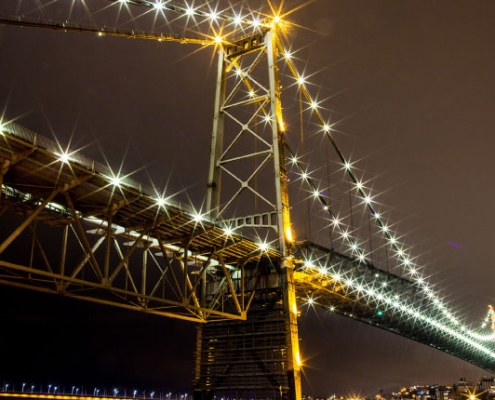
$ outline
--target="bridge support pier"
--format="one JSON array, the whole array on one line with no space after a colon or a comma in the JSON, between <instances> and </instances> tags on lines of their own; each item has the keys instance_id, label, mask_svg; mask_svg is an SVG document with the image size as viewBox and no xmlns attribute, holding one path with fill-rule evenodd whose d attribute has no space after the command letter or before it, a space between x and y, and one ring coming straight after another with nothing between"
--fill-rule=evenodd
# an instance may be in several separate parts
<instances>
[{"instance_id":1,"label":"bridge support pier","mask_svg":"<svg viewBox=\"0 0 495 400\"><path fill-rule=\"evenodd\" d=\"M295 383L298 378L293 371L288 370L287 317L287 307L284 307L282 290L278 288L258 292L253 301L246 321L228 321L205 324L198 326L194 387L194 400L231 399L295 399Z\"/></svg>"}]
</instances>

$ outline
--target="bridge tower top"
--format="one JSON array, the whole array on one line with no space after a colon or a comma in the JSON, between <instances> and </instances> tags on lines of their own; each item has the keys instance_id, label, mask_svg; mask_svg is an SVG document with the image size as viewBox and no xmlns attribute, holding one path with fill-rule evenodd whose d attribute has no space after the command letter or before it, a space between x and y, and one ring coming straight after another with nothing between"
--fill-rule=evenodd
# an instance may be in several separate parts
<instances>
[{"instance_id":1,"label":"bridge tower top","mask_svg":"<svg viewBox=\"0 0 495 400\"><path fill-rule=\"evenodd\" d=\"M269 28L258 34L219 46L218 65L208 180L207 202L206 207L210 217L216 221L221 221L230 229L249 227L256 229L267 228L276 232L280 251L286 257L291 256L291 247L294 239L290 220L288 186L284 155L285 133L282 111L277 61L278 57L276 23L273 28Z\"/></svg>"}]
</instances>

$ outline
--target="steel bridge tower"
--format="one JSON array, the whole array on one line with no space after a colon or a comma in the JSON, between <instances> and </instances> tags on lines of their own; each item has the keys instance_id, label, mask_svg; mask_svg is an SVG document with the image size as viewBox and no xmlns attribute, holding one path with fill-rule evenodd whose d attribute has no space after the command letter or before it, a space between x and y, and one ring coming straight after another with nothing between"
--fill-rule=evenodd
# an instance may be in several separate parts
<instances>
[{"instance_id":1,"label":"steel bridge tower","mask_svg":"<svg viewBox=\"0 0 495 400\"><path fill-rule=\"evenodd\" d=\"M274 25L263 32L222 46L218 50L218 63L206 209L210 219L230 229L252 230L258 240L277 246L282 256L274 265L257 265L258 270L266 274L262 284L260 279L246 321L229 321L202 325L198 327L194 385L196 400L217 398L254 399L284 399L297 400L301 398L301 363L298 340L297 311L292 254L294 241L289 209L288 182L286 175L284 149L284 129L277 62L281 48Z\"/></svg>"}]
</instances>

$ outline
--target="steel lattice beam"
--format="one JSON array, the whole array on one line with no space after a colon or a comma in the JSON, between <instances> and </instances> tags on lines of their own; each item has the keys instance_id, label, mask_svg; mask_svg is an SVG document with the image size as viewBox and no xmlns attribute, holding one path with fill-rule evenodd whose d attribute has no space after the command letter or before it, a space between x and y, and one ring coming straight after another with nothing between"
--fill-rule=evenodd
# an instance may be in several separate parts
<instances>
[{"instance_id":1,"label":"steel lattice beam","mask_svg":"<svg viewBox=\"0 0 495 400\"><path fill-rule=\"evenodd\" d=\"M275 251L263 252L253 243L239 236L228 234L214 224L199 220L197 215L178 204L166 204L151 195L152 191L129 180L117 183L113 174L109 169L79 155L72 155L68 160L61 154L58 144L12 123L0 138L0 157L4 162L1 208L21 217L14 221L10 217L11 227L2 229L0 248L1 283L75 297L163 315L203 322L218 319L245 319L256 280L256 268L251 268L249 274L244 273L244 266L281 256ZM19 239L33 243L29 257L18 262L12 254ZM58 254L53 254L53 241L58 240Z\"/></svg>"}]
</instances>

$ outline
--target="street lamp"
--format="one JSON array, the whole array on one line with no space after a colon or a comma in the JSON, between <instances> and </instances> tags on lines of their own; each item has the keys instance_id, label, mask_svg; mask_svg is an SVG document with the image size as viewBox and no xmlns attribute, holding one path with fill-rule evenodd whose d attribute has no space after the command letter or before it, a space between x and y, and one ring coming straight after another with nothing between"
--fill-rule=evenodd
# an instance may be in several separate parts
<instances>
[{"instance_id":1,"label":"street lamp","mask_svg":"<svg viewBox=\"0 0 495 400\"><path fill-rule=\"evenodd\" d=\"M114 393L114 397L116 397L118 393L118 389L116 388L114 388L113 393Z\"/></svg>"},{"instance_id":2,"label":"street lamp","mask_svg":"<svg viewBox=\"0 0 495 400\"><path fill-rule=\"evenodd\" d=\"M22 387L21 392L24 392L24 390L26 383L22 383Z\"/></svg>"},{"instance_id":3,"label":"street lamp","mask_svg":"<svg viewBox=\"0 0 495 400\"><path fill-rule=\"evenodd\" d=\"M34 387L34 385L31 385L31 393L33 393Z\"/></svg>"},{"instance_id":4,"label":"street lamp","mask_svg":"<svg viewBox=\"0 0 495 400\"><path fill-rule=\"evenodd\" d=\"M134 399L137 393L137 390L134 390L133 393L133 397Z\"/></svg>"},{"instance_id":5,"label":"street lamp","mask_svg":"<svg viewBox=\"0 0 495 400\"><path fill-rule=\"evenodd\" d=\"M50 393L50 390L52 385L50 383L48 386L48 393Z\"/></svg>"},{"instance_id":6,"label":"street lamp","mask_svg":"<svg viewBox=\"0 0 495 400\"><path fill-rule=\"evenodd\" d=\"M79 388L76 388L76 395L78 395Z\"/></svg>"},{"instance_id":7,"label":"street lamp","mask_svg":"<svg viewBox=\"0 0 495 400\"><path fill-rule=\"evenodd\" d=\"M9 385L8 383L4 383L4 391L5 393L8 389Z\"/></svg>"},{"instance_id":8,"label":"street lamp","mask_svg":"<svg viewBox=\"0 0 495 400\"><path fill-rule=\"evenodd\" d=\"M153 399L153 397L155 393L153 390L150 394L151 399Z\"/></svg>"},{"instance_id":9,"label":"street lamp","mask_svg":"<svg viewBox=\"0 0 495 400\"><path fill-rule=\"evenodd\" d=\"M55 394L58 388L56 385L54 388L54 394Z\"/></svg>"}]
</instances>

